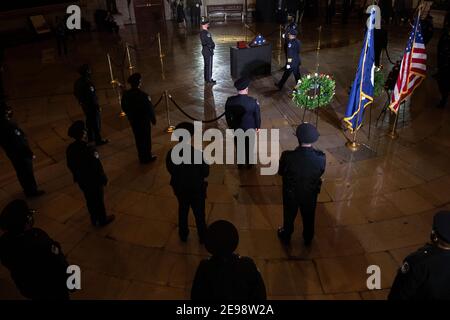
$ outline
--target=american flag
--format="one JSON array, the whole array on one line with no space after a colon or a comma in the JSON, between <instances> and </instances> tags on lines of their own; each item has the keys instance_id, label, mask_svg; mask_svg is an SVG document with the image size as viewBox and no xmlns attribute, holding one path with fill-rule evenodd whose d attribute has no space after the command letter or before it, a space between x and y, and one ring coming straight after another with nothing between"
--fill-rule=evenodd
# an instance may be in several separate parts
<instances>
[{"instance_id":1,"label":"american flag","mask_svg":"<svg viewBox=\"0 0 450 320\"><path fill-rule=\"evenodd\" d=\"M402 60L399 75L391 99L391 103L389 107L393 112L397 113L401 103L417 88L426 76L426 62L427 56L423 37L421 31L420 20L418 16L415 22L415 24L408 41L405 53Z\"/></svg>"}]
</instances>

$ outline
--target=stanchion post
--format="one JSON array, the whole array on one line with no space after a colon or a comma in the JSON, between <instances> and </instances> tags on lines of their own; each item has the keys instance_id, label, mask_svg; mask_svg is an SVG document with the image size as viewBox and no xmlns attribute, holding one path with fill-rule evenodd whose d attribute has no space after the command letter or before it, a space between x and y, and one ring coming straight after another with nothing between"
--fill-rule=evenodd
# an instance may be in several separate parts
<instances>
[{"instance_id":1,"label":"stanchion post","mask_svg":"<svg viewBox=\"0 0 450 320\"><path fill-rule=\"evenodd\" d=\"M161 58L165 57L164 56L162 52L161 39L159 31L157 34L158 43L159 51L159 57Z\"/></svg>"},{"instance_id":2,"label":"stanchion post","mask_svg":"<svg viewBox=\"0 0 450 320\"><path fill-rule=\"evenodd\" d=\"M174 131L175 127L171 125L170 117L169 102L169 95L167 90L164 91L164 92L166 108L166 112L167 122L168 126L166 131L169 133L171 133Z\"/></svg>"},{"instance_id":3,"label":"stanchion post","mask_svg":"<svg viewBox=\"0 0 450 320\"><path fill-rule=\"evenodd\" d=\"M399 136L396 130L397 129L398 117L398 110L396 114L395 112L395 118L393 126L391 132L387 135L392 139L397 139Z\"/></svg>"},{"instance_id":4,"label":"stanchion post","mask_svg":"<svg viewBox=\"0 0 450 320\"><path fill-rule=\"evenodd\" d=\"M114 78L114 74L113 74L111 58L109 53L107 53L107 58L109 67L111 82L110 82L112 86L114 91L116 92L118 99L119 106L121 107L121 99L122 99L121 95L120 90L117 89L117 86L120 86L120 83ZM124 111L120 109L119 116L122 117L126 115Z\"/></svg>"},{"instance_id":5,"label":"stanchion post","mask_svg":"<svg viewBox=\"0 0 450 320\"><path fill-rule=\"evenodd\" d=\"M128 66L129 74L131 75L133 74L134 66L132 64L130 52L129 48L129 44L127 42L126 45L126 51L128 62Z\"/></svg>"}]
</instances>

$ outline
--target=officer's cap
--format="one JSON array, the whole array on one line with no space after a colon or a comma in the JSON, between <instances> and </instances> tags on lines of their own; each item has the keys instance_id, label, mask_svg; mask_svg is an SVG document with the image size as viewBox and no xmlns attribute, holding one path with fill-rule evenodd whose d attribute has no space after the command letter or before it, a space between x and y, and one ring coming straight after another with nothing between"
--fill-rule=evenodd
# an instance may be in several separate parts
<instances>
[{"instance_id":1,"label":"officer's cap","mask_svg":"<svg viewBox=\"0 0 450 320\"><path fill-rule=\"evenodd\" d=\"M316 142L320 136L319 133L314 125L307 123L303 123L298 126L296 131L296 135L300 143L304 143L308 144Z\"/></svg>"},{"instance_id":2,"label":"officer's cap","mask_svg":"<svg viewBox=\"0 0 450 320\"><path fill-rule=\"evenodd\" d=\"M142 77L140 73L133 73L128 79L128 83L132 86L138 86L140 82Z\"/></svg>"},{"instance_id":3,"label":"officer's cap","mask_svg":"<svg viewBox=\"0 0 450 320\"><path fill-rule=\"evenodd\" d=\"M297 36L298 34L298 33L297 29L293 28L289 31L289 35Z\"/></svg>"},{"instance_id":4,"label":"officer's cap","mask_svg":"<svg viewBox=\"0 0 450 320\"><path fill-rule=\"evenodd\" d=\"M250 79L248 78L241 78L237 80L236 80L234 84L235 88L240 91L243 90L244 90L249 87L250 83Z\"/></svg>"},{"instance_id":5,"label":"officer's cap","mask_svg":"<svg viewBox=\"0 0 450 320\"><path fill-rule=\"evenodd\" d=\"M201 25L205 25L210 23L208 22L210 22L208 18L204 16L202 16L201 19Z\"/></svg>"},{"instance_id":6,"label":"officer's cap","mask_svg":"<svg viewBox=\"0 0 450 320\"><path fill-rule=\"evenodd\" d=\"M79 139L83 136L84 132L86 129L84 121L80 120L77 120L69 127L68 132L68 136L75 139Z\"/></svg>"},{"instance_id":7,"label":"officer's cap","mask_svg":"<svg viewBox=\"0 0 450 320\"><path fill-rule=\"evenodd\" d=\"M78 69L78 73L83 76L89 73L90 69L90 66L88 64L85 64L81 65Z\"/></svg>"},{"instance_id":8,"label":"officer's cap","mask_svg":"<svg viewBox=\"0 0 450 320\"><path fill-rule=\"evenodd\" d=\"M441 211L435 214L433 221L433 229L434 231L440 239L448 243L450 243L450 211Z\"/></svg>"},{"instance_id":9,"label":"officer's cap","mask_svg":"<svg viewBox=\"0 0 450 320\"><path fill-rule=\"evenodd\" d=\"M226 256L232 254L236 249L238 245L239 241L239 237L238 232L234 225L228 221L222 220L218 220L209 226L206 233L205 244L206 249L214 256Z\"/></svg>"},{"instance_id":10,"label":"officer's cap","mask_svg":"<svg viewBox=\"0 0 450 320\"><path fill-rule=\"evenodd\" d=\"M27 204L24 200L14 200L8 204L3 210L0 215L0 228L5 231L12 232L19 232L23 230L34 210L30 210Z\"/></svg>"}]
</instances>

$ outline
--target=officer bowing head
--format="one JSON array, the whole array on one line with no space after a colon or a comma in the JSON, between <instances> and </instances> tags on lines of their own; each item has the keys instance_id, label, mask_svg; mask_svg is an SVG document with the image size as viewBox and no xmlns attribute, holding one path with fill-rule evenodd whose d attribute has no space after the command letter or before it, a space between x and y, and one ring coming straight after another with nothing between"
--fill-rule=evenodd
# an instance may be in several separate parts
<instances>
[{"instance_id":1,"label":"officer bowing head","mask_svg":"<svg viewBox=\"0 0 450 320\"><path fill-rule=\"evenodd\" d=\"M87 140L87 130L84 121L80 120L77 120L69 127L68 132L68 136L78 141L84 140L83 141Z\"/></svg>"},{"instance_id":2,"label":"officer bowing head","mask_svg":"<svg viewBox=\"0 0 450 320\"><path fill-rule=\"evenodd\" d=\"M238 232L234 225L228 221L222 220L218 220L210 225L207 230L205 242L205 246L208 252L215 256L222 257L226 257L232 255L236 249L238 245L239 241L239 237Z\"/></svg>"},{"instance_id":3,"label":"officer bowing head","mask_svg":"<svg viewBox=\"0 0 450 320\"><path fill-rule=\"evenodd\" d=\"M309 123L302 123L297 127L296 131L296 135L300 145L305 146L310 146L317 141L320 135L318 131L315 126Z\"/></svg>"},{"instance_id":4,"label":"officer bowing head","mask_svg":"<svg viewBox=\"0 0 450 320\"><path fill-rule=\"evenodd\" d=\"M36 211L29 208L27 204L24 200L14 200L5 207L1 213L0 218L0 228L5 232L13 234L17 234L32 228L34 221L33 215Z\"/></svg>"},{"instance_id":5,"label":"officer bowing head","mask_svg":"<svg viewBox=\"0 0 450 320\"><path fill-rule=\"evenodd\" d=\"M239 93L240 94L248 94L250 82L251 82L249 78L243 77L245 78L241 78L235 81L234 85L235 87Z\"/></svg>"},{"instance_id":6,"label":"officer bowing head","mask_svg":"<svg viewBox=\"0 0 450 320\"><path fill-rule=\"evenodd\" d=\"M128 78L128 82L131 86L133 88L139 88L141 85L142 80L141 82L142 77L140 73L134 73Z\"/></svg>"}]
</instances>

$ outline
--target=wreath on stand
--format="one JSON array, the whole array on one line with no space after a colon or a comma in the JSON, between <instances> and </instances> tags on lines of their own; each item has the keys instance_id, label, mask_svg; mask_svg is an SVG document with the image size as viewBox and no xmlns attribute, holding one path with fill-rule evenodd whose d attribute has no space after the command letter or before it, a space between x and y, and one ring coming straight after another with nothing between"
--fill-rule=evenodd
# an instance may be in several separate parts
<instances>
[{"instance_id":1,"label":"wreath on stand","mask_svg":"<svg viewBox=\"0 0 450 320\"><path fill-rule=\"evenodd\" d=\"M298 107L307 109L308 110L313 110L330 104L335 94L336 82L328 75L314 73L316 74L309 74L301 78L298 82L293 93L293 101Z\"/></svg>"}]
</instances>

